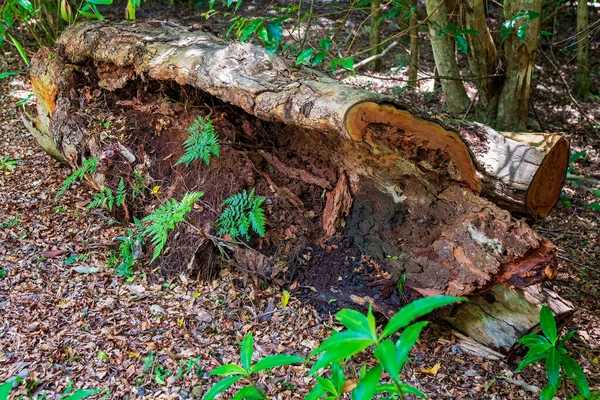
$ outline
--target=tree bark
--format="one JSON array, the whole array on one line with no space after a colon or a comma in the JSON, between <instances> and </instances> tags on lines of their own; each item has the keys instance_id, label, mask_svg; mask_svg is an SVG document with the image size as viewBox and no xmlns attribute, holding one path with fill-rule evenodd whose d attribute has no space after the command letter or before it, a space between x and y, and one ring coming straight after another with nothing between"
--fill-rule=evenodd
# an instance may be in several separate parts
<instances>
[{"instance_id":1,"label":"tree bark","mask_svg":"<svg viewBox=\"0 0 600 400\"><path fill-rule=\"evenodd\" d=\"M408 74L409 78L408 86L414 88L418 87L418 83L419 51L418 22L418 14L416 11L411 14L409 21L410 47L409 72ZM411 7L416 7L417 5L416 0L412 0L410 4Z\"/></svg>"},{"instance_id":2,"label":"tree bark","mask_svg":"<svg viewBox=\"0 0 600 400\"><path fill-rule=\"evenodd\" d=\"M381 53L381 31L379 19L381 14L381 7L380 0L371 0L371 16L370 39L370 44L371 50L370 55L373 56L377 55ZM381 71L382 67L382 58L378 58L371 62L371 69L376 72Z\"/></svg>"},{"instance_id":3,"label":"tree bark","mask_svg":"<svg viewBox=\"0 0 600 400\"><path fill-rule=\"evenodd\" d=\"M504 42L504 51L505 79L499 96L497 126L500 130L513 131L525 131L531 95L531 81L537 52L540 17L530 20L522 19L516 23L510 35ZM531 10L541 14L542 0L506 0L504 4L505 18L511 18L520 11ZM518 29L523 25L527 25L526 40L520 40L517 36Z\"/></svg>"},{"instance_id":4,"label":"tree bark","mask_svg":"<svg viewBox=\"0 0 600 400\"><path fill-rule=\"evenodd\" d=\"M591 96L590 90L589 69L589 34L588 30L589 26L589 14L587 1L579 0L577 8L577 65L575 89L576 94L585 100Z\"/></svg>"},{"instance_id":5,"label":"tree bark","mask_svg":"<svg viewBox=\"0 0 600 400\"><path fill-rule=\"evenodd\" d=\"M495 76L500 68L500 61L497 55L496 48L489 30L486 19L486 8L483 0L465 0L460 2L460 11L461 21L463 28L475 30L480 34L470 34L464 35L468 45L468 59L471 72L473 76L484 77L475 81L478 91L478 109L481 115L477 118L487 124L493 123L496 117L500 87L500 83L499 78Z\"/></svg>"},{"instance_id":6,"label":"tree bark","mask_svg":"<svg viewBox=\"0 0 600 400\"><path fill-rule=\"evenodd\" d=\"M562 183L565 170L548 168L546 159L555 153L568 156L568 144L560 137L550 136L543 144L526 144L508 138L486 126L475 124L452 129L423 115L417 115L391 98L340 83L309 69L295 68L292 63L279 57L269 57L264 49L247 43L230 43L198 30L167 23L117 23L85 22L71 27L58 40L58 53L42 48L32 61L31 78L38 105L37 125L47 144L53 143L53 151L75 168L86 157L118 151L118 146L109 146L109 151L101 136L83 132L83 118L78 110L86 99L74 88L84 80L96 79L87 85L96 85L98 90L115 91L138 85L137 93L150 81L175 82L210 94L265 121L285 124L278 128L289 142L296 142L323 157L323 151L342 176L329 196L323 226L327 236L344 224L338 223L347 214L344 233L373 257L382 260L395 275L407 273L408 285L423 294L469 295L487 290L502 281L516 286L527 286L555 276L555 246L478 194L488 195L493 199L503 193L503 202L526 213L533 203L526 201L538 175ZM278 169L306 183L328 189L333 186L326 181L305 176L295 169L286 167L281 160L256 152ZM567 146L567 155L555 149ZM528 183L526 175L533 174L534 178Z\"/></svg>"},{"instance_id":7,"label":"tree bark","mask_svg":"<svg viewBox=\"0 0 600 400\"><path fill-rule=\"evenodd\" d=\"M456 62L455 49L451 35L440 36L440 31L446 28L448 24L448 9L445 0L426 0L426 7L429 20L429 35L433 51L435 62L439 73L443 92L450 112L456 114L464 113L468 108L470 104L470 100L461 81L458 66ZM453 79L445 79L442 77L450 77Z\"/></svg>"}]
</instances>

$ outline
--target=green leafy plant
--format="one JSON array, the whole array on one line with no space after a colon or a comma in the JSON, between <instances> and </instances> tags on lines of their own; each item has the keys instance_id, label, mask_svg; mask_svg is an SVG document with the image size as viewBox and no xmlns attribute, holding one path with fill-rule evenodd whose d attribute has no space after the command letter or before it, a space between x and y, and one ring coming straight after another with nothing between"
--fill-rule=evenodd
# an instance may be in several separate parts
<instances>
[{"instance_id":1,"label":"green leafy plant","mask_svg":"<svg viewBox=\"0 0 600 400\"><path fill-rule=\"evenodd\" d=\"M120 242L118 256L116 252L107 258L107 263L115 266L114 274L117 276L121 276L129 280L134 274L133 268L136 262L136 254L144 243L143 236L139 232L143 232L143 228L142 224L138 219L134 217L134 222L136 226L136 231L127 228L126 235L117 237Z\"/></svg>"},{"instance_id":2,"label":"green leafy plant","mask_svg":"<svg viewBox=\"0 0 600 400\"><path fill-rule=\"evenodd\" d=\"M15 166L17 165L17 161L9 158L8 156L3 156L0 160L0 170L5 170L11 172L15 170Z\"/></svg>"},{"instance_id":3,"label":"green leafy plant","mask_svg":"<svg viewBox=\"0 0 600 400\"><path fill-rule=\"evenodd\" d=\"M501 29L501 40L503 41L507 39L510 35L516 25L520 21L530 21L540 17L540 13L532 10L521 10L515 14L512 18L507 20L502 24ZM525 40L527 36L527 24L521 24L517 29L517 38L520 40Z\"/></svg>"},{"instance_id":4,"label":"green leafy plant","mask_svg":"<svg viewBox=\"0 0 600 400\"><path fill-rule=\"evenodd\" d=\"M161 254L167 241L169 230L173 230L176 224L184 221L184 216L191 210L194 203L203 196L203 192L186 193L180 202L174 199L167 200L165 204L161 206L151 214L145 217L142 221L147 225L143 232L143 236L150 237L150 241L154 247L152 262Z\"/></svg>"},{"instance_id":5,"label":"green leafy plant","mask_svg":"<svg viewBox=\"0 0 600 400\"><path fill-rule=\"evenodd\" d=\"M178 370L176 376L180 378L189 373L195 371L196 375L202 375L202 368L197 366L200 360L201 360L201 356L184 361L180 361Z\"/></svg>"},{"instance_id":6,"label":"green leafy plant","mask_svg":"<svg viewBox=\"0 0 600 400\"><path fill-rule=\"evenodd\" d=\"M63 184L56 196L54 200L57 200L65 193L68 188L78 181L82 180L86 174L90 174L96 171L98 161L98 157L94 157L84 161L81 167L76 170L64 180Z\"/></svg>"},{"instance_id":7,"label":"green leafy plant","mask_svg":"<svg viewBox=\"0 0 600 400\"><path fill-rule=\"evenodd\" d=\"M8 31L20 26L27 30L40 46L47 45L53 45L60 32L68 25L76 22L79 16L91 19L104 19L97 6L112 4L112 0L57 0L53 1L33 0L6 0L0 9L0 45L1 47L6 37L10 38L10 42L17 50L28 66L29 61L26 52L23 47Z\"/></svg>"},{"instance_id":8,"label":"green leafy plant","mask_svg":"<svg viewBox=\"0 0 600 400\"><path fill-rule=\"evenodd\" d=\"M264 237L265 227L265 222L264 211L261 206L266 197L255 197L255 190L253 189L249 194L244 190L229 197L222 204L223 210L215 225L218 229L218 235L229 234L235 240L237 236L242 236L249 240L250 228L261 237Z\"/></svg>"},{"instance_id":9,"label":"green leafy plant","mask_svg":"<svg viewBox=\"0 0 600 400\"><path fill-rule=\"evenodd\" d=\"M561 337L559 335L554 316L548 307L543 306L540 312L540 323L542 334L528 334L520 338L518 342L530 348L517 368L515 372L519 372L528 365L544 360L548 379L548 383L541 393L540 399L546 400L550 400L554 397L563 381L568 379L573 382L583 398L591 398L591 393L587 379L583 371L574 359L569 356L566 348L564 347L567 341L572 338L576 331L571 331Z\"/></svg>"},{"instance_id":10,"label":"green leafy plant","mask_svg":"<svg viewBox=\"0 0 600 400\"><path fill-rule=\"evenodd\" d=\"M330 400L341 399L345 391L352 390L352 400L370 400L375 394L386 393L404 398L405 393L425 398L424 394L416 388L402 382L400 375L404 366L409 360L409 353L427 322L412 322L436 309L466 299L450 296L437 296L417 300L402 308L388 321L379 334L371 306L366 315L352 309L343 309L336 314L336 319L347 329L341 332L336 332L324 341L310 356L318 356L309 373L317 382L306 397L307 400L314 400L324 398ZM241 356L241 365L229 364L216 368L210 374L225 377L212 387L206 395L204 400L212 400L219 394L227 390L240 380L244 380L244 387L237 392L233 399L263 399L267 396L261 387L257 386L254 374L280 366L302 362L301 358L285 354L266 357L251 365L252 353L252 335L250 332L242 343ZM358 381L353 389L345 388L346 379L342 362L369 348L373 349L373 353L379 364L368 370L363 365ZM394 343L389 337L403 330L398 340ZM380 383L383 371L389 375L389 380ZM331 369L323 374L316 374L323 369Z\"/></svg>"},{"instance_id":11,"label":"green leafy plant","mask_svg":"<svg viewBox=\"0 0 600 400\"><path fill-rule=\"evenodd\" d=\"M19 71L7 71L0 73L0 79L3 79L12 76L25 74L25 72Z\"/></svg>"},{"instance_id":12,"label":"green leafy plant","mask_svg":"<svg viewBox=\"0 0 600 400\"><path fill-rule=\"evenodd\" d=\"M118 208L124 203L126 196L126 190L123 178L121 178L118 184L117 190L115 194L109 187L105 187L103 192L97 193L90 202L87 207L88 209L97 208L103 208L111 210L115 204Z\"/></svg>"},{"instance_id":13,"label":"green leafy plant","mask_svg":"<svg viewBox=\"0 0 600 400\"><path fill-rule=\"evenodd\" d=\"M0 224L0 229L9 229L19 225L20 223L19 216L18 212L16 215L12 217L8 217L1 223Z\"/></svg>"},{"instance_id":14,"label":"green leafy plant","mask_svg":"<svg viewBox=\"0 0 600 400\"><path fill-rule=\"evenodd\" d=\"M219 394L225 391L235 383L243 379L248 383L234 395L234 399L266 399L267 397L264 391L255 383L256 374L261 371L267 371L282 366L305 362L301 357L285 354L267 356L252 364L252 359L254 350L252 333L249 333L244 339L241 344L241 350L240 357L241 365L233 364L229 364L223 365L213 370L209 375L223 377L225 378L218 382L205 395L204 400L212 400Z\"/></svg>"},{"instance_id":15,"label":"green leafy plant","mask_svg":"<svg viewBox=\"0 0 600 400\"><path fill-rule=\"evenodd\" d=\"M457 49L467 55L468 46L467 41L464 35L477 35L482 33L478 31L473 29L459 29L455 24L449 23L444 29L439 32L439 36L449 35L453 37L456 43Z\"/></svg>"},{"instance_id":16,"label":"green leafy plant","mask_svg":"<svg viewBox=\"0 0 600 400\"><path fill-rule=\"evenodd\" d=\"M184 155L179 159L175 165L185 163L186 167L190 165L194 161L201 159L209 166L211 155L219 156L219 151L220 145L212 123L209 117L198 116L190 126L186 129L190 134L184 143L185 151Z\"/></svg>"},{"instance_id":17,"label":"green leafy plant","mask_svg":"<svg viewBox=\"0 0 600 400\"><path fill-rule=\"evenodd\" d=\"M131 184L131 195L133 199L136 199L139 194L143 199L145 196L146 184L146 180L143 175L136 171L135 173L134 171L134 178L132 183Z\"/></svg>"}]
</instances>

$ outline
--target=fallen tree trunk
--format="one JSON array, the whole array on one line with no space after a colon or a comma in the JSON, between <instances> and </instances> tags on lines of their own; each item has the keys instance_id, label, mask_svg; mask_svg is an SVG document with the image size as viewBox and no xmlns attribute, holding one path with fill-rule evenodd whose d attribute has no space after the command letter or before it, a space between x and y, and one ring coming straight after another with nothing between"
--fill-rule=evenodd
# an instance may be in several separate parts
<instances>
[{"instance_id":1,"label":"fallen tree trunk","mask_svg":"<svg viewBox=\"0 0 600 400\"><path fill-rule=\"evenodd\" d=\"M559 136L552 136L541 149L530 142L514 140L478 123L452 128L414 112L394 99L340 83L309 69L296 68L283 58L271 57L260 47L245 43L231 43L199 30L168 23L119 23L85 22L69 28L57 42L58 52L42 48L31 64L31 80L38 100L37 135L47 151L76 168L83 158L101 154L102 165L98 172L99 187L112 172L110 158L120 151L111 134L92 134L84 109L88 101L100 98L93 93L118 93L133 99L118 102L137 110L146 109L153 124L143 128L163 137L170 123L177 124L177 113L166 110L158 121L156 109L142 103L154 81L154 92L166 91L164 85L173 83L209 94L273 125L272 148L236 151L235 134L226 153L252 175L248 180L256 184L262 178L273 195L295 207L300 216L310 216L301 193L280 185L256 165L264 161L283 178L323 190L333 188L325 205L312 205L324 216L318 232L305 228L302 235L317 243L344 226L347 234L362 251L381 262L397 276L407 274L407 285L423 295L446 294L466 296L485 291L502 281L521 288L556 276L555 247L527 226L479 195L483 195L514 212L544 217L557 200L565 174L569 143ZM268 152L282 152L283 148L294 148L285 157L302 152L302 156L325 164L321 167L312 164L313 174L300 173L300 168L284 165L295 161ZM149 164L143 149L153 145L149 139L140 143L133 132L120 135L126 145L142 146L134 158L122 156L128 162ZM157 163L168 162L171 171L177 158L156 144ZM287 231L267 237L270 243L296 235ZM251 128L243 126L244 136L257 140ZM214 208L218 209L223 197L215 196ZM219 167L211 162L211 171Z\"/></svg>"}]
</instances>

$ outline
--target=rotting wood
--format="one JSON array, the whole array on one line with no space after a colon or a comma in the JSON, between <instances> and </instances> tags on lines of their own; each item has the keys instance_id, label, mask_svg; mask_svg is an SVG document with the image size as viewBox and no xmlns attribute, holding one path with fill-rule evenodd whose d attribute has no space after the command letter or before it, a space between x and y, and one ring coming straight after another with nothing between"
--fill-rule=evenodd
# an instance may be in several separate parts
<instances>
[{"instance_id":1,"label":"rotting wood","mask_svg":"<svg viewBox=\"0 0 600 400\"><path fill-rule=\"evenodd\" d=\"M487 127L474 124L453 129L424 115L416 114L395 99L343 84L310 69L297 68L283 58L270 56L260 47L246 43L231 43L201 31L169 23L126 23L86 22L70 27L58 41L58 51L42 49L32 61L31 77L38 101L38 129L50 139L64 159L75 168L86 154L106 156L99 136L84 134L85 118L75 112L84 100L73 90L87 68L91 73L84 76L101 90L112 91L139 84L138 94L148 81L175 82L209 94L265 121L284 124L279 134L296 143L309 143L310 149L327 153L328 162L347 174L349 192L354 200L346 222L345 233L369 255L383 261L395 276L407 274L407 285L423 295L448 294L467 296L486 291L502 282L517 286L526 286L554 277L556 273L555 247L524 224L479 195L503 193L503 206L513 211L538 213L527 208L527 182L519 180L519 188L513 188L512 174L519 176L523 164L536 175L550 173L558 175L554 182L562 183L564 170L529 167L536 159L543 166L548 154L530 145L516 157L514 168L502 169L502 163L494 168L491 148L499 148L498 154L510 154L520 142L506 140L503 135ZM271 188L302 210L302 200L279 191L268 175L254 166L261 176L270 182ZM345 206L326 215L344 214ZM550 192L560 190L558 183ZM341 224L333 223L338 232Z\"/></svg>"}]
</instances>

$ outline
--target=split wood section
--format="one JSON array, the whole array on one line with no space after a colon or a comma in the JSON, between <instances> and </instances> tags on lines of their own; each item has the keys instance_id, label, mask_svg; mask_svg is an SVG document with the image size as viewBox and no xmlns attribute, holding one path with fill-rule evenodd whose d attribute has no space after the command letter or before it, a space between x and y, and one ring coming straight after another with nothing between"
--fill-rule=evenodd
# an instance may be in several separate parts
<instances>
[{"instance_id":1,"label":"split wood section","mask_svg":"<svg viewBox=\"0 0 600 400\"><path fill-rule=\"evenodd\" d=\"M232 43L196 29L163 22L136 23L84 22L71 27L58 39L56 51L42 49L32 62L31 77L35 93L39 100L35 134L43 148L76 168L86 152L92 155L102 154L104 144L100 138L83 135L74 114L79 106L75 89L83 75L95 78L100 89L114 91L134 82L160 81L188 85L241 108L247 113L269 122L286 124L281 134L290 135L290 140L309 142L316 152L326 153L339 172L337 185L315 178L312 184L333 190L328 196L323 225L323 237L342 230L366 253L381 260L396 276L405 273L408 277L407 285L423 295L448 294L467 296L486 291L500 283L523 287L555 277L556 271L555 247L520 221L481 196L513 212L541 217L546 216L558 198L565 174L569 147L567 141L559 136L533 135L510 137L478 123L449 128L443 123L415 113L395 99L340 83L313 70L295 67L288 60L267 54L263 48L247 43ZM314 179L265 152L262 156L281 173L306 181Z\"/></svg>"}]
</instances>

